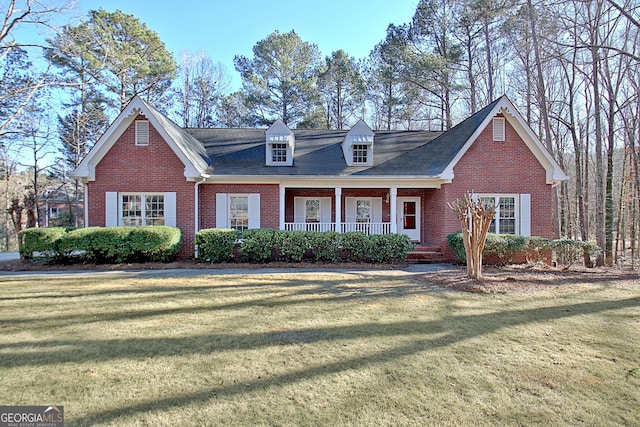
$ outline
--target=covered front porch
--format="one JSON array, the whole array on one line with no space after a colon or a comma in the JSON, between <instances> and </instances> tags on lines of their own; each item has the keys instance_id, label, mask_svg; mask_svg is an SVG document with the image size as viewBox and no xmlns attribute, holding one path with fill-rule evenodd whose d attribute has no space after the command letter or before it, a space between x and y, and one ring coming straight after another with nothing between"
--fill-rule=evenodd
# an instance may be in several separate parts
<instances>
[{"instance_id":1,"label":"covered front porch","mask_svg":"<svg viewBox=\"0 0 640 427\"><path fill-rule=\"evenodd\" d=\"M422 229L423 203L425 189L405 189L396 187L380 188L362 188L342 187L326 188L290 187L280 186L280 229L292 231L334 231L339 233L362 232L369 235L382 234L407 234L413 242L423 241Z\"/></svg>"}]
</instances>

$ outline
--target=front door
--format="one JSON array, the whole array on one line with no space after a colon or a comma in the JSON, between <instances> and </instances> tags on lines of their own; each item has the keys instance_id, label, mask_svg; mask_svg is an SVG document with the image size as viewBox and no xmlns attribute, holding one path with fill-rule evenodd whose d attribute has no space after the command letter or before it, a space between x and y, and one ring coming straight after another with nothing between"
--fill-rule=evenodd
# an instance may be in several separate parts
<instances>
[{"instance_id":1,"label":"front door","mask_svg":"<svg viewBox=\"0 0 640 427\"><path fill-rule=\"evenodd\" d=\"M420 241L420 197L399 197L397 200L397 206L398 210L397 214L398 226L398 233L408 235L411 240L416 242Z\"/></svg>"}]
</instances>

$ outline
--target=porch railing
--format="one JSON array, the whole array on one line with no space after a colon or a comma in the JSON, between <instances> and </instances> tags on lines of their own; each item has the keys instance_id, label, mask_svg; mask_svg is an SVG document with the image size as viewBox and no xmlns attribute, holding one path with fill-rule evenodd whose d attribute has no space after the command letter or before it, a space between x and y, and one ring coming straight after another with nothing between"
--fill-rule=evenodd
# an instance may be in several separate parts
<instances>
[{"instance_id":1,"label":"porch railing","mask_svg":"<svg viewBox=\"0 0 640 427\"><path fill-rule=\"evenodd\" d=\"M341 233L352 232L362 232L369 235L391 234L391 223L376 223L373 222L369 223L341 223Z\"/></svg>"},{"instance_id":2,"label":"porch railing","mask_svg":"<svg viewBox=\"0 0 640 427\"><path fill-rule=\"evenodd\" d=\"M319 231L317 232L336 231L336 223L285 223L285 231Z\"/></svg>"},{"instance_id":3,"label":"porch railing","mask_svg":"<svg viewBox=\"0 0 640 427\"><path fill-rule=\"evenodd\" d=\"M285 223L283 228L287 231L340 231L341 233L354 232L358 231L369 235L382 234L391 234L391 223L343 223L336 225L336 223Z\"/></svg>"}]
</instances>

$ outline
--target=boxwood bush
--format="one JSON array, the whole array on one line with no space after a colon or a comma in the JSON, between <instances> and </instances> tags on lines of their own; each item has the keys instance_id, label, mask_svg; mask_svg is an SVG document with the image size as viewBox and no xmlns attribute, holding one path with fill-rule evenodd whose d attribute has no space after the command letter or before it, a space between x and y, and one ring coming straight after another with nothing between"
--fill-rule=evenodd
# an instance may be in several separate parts
<instances>
[{"instance_id":1,"label":"boxwood bush","mask_svg":"<svg viewBox=\"0 0 640 427\"><path fill-rule=\"evenodd\" d=\"M270 229L253 229L244 231L243 238L239 243L239 256L235 256L235 260L264 263L275 261L300 262L306 259L317 262L356 261L379 262L397 262L405 260L408 253L414 248L407 235L381 235L369 236L358 232L341 234L334 232L283 231ZM235 237L232 230L207 229L199 231L196 237L200 258L214 263L232 259L233 254L233 244ZM199 236L207 236L207 240Z\"/></svg>"},{"instance_id":2,"label":"boxwood bush","mask_svg":"<svg viewBox=\"0 0 640 427\"><path fill-rule=\"evenodd\" d=\"M214 263L232 260L234 253L234 248L237 238L237 231L233 229L204 229L197 232L195 238L195 242L198 248L198 256L202 259Z\"/></svg>"},{"instance_id":3,"label":"boxwood bush","mask_svg":"<svg viewBox=\"0 0 640 427\"><path fill-rule=\"evenodd\" d=\"M170 261L180 249L182 241L182 234L180 229L167 226L146 226L144 227L92 227L76 229L64 228L44 228L23 230L20 237L23 241L22 256L28 259L32 257L34 252L40 252L46 257L56 262L85 261L99 263L144 262L163 262Z\"/></svg>"},{"instance_id":4,"label":"boxwood bush","mask_svg":"<svg viewBox=\"0 0 640 427\"><path fill-rule=\"evenodd\" d=\"M320 262L334 262L339 260L340 234L334 231L329 231L325 232L308 232L311 253L313 254L313 260Z\"/></svg>"},{"instance_id":5,"label":"boxwood bush","mask_svg":"<svg viewBox=\"0 0 640 427\"><path fill-rule=\"evenodd\" d=\"M277 248L280 259L289 262L301 262L310 250L310 243L309 234L305 231L282 231L281 230Z\"/></svg>"},{"instance_id":6,"label":"boxwood bush","mask_svg":"<svg viewBox=\"0 0 640 427\"><path fill-rule=\"evenodd\" d=\"M245 260L257 262L268 262L274 258L274 250L278 244L278 231L273 229L250 229L243 232L243 238L240 247L240 253Z\"/></svg>"},{"instance_id":7,"label":"boxwood bush","mask_svg":"<svg viewBox=\"0 0 640 427\"><path fill-rule=\"evenodd\" d=\"M408 236L403 234L386 234L384 235L375 235L371 236L372 246L372 252L370 257L373 262L399 262L405 260L408 253L414 249L414 245L410 240Z\"/></svg>"},{"instance_id":8,"label":"boxwood bush","mask_svg":"<svg viewBox=\"0 0 640 427\"><path fill-rule=\"evenodd\" d=\"M369 261L372 253L373 253L373 243L371 238L366 234L362 232L349 232L341 235L342 257L349 261L358 262Z\"/></svg>"},{"instance_id":9,"label":"boxwood bush","mask_svg":"<svg viewBox=\"0 0 640 427\"><path fill-rule=\"evenodd\" d=\"M21 231L18 236L19 240L20 255L25 259L31 259L34 252L39 252L43 255L49 257L55 257L58 253L58 240L73 228L55 227L49 228L29 228Z\"/></svg>"},{"instance_id":10,"label":"boxwood bush","mask_svg":"<svg viewBox=\"0 0 640 427\"><path fill-rule=\"evenodd\" d=\"M500 235L489 233L483 253L484 257L494 258L499 264L506 264L511 263L515 255L524 254L528 263L538 263L546 261L550 251L557 264L567 268L575 263L586 251L589 256L598 255L599 249L594 243L565 239L551 240L536 236L531 237L511 235ZM466 257L462 233L458 232L446 236L450 247L460 262L466 263Z\"/></svg>"}]
</instances>

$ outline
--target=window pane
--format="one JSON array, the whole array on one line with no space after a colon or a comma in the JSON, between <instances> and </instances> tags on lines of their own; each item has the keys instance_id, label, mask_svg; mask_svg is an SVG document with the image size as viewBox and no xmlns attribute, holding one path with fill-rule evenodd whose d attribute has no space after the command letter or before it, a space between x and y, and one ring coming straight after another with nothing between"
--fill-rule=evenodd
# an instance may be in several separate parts
<instances>
[{"instance_id":1,"label":"window pane","mask_svg":"<svg viewBox=\"0 0 640 427\"><path fill-rule=\"evenodd\" d=\"M412 230L416 229L416 202L403 202L403 228L406 230Z\"/></svg>"},{"instance_id":2,"label":"window pane","mask_svg":"<svg viewBox=\"0 0 640 427\"><path fill-rule=\"evenodd\" d=\"M497 215L499 223L499 234L515 234L516 228L515 220L516 216L515 207L515 197L500 197L498 204L498 210Z\"/></svg>"},{"instance_id":3,"label":"window pane","mask_svg":"<svg viewBox=\"0 0 640 427\"><path fill-rule=\"evenodd\" d=\"M286 162L287 160L287 144L281 143L273 143L272 146L272 162Z\"/></svg>"},{"instance_id":4,"label":"window pane","mask_svg":"<svg viewBox=\"0 0 640 427\"><path fill-rule=\"evenodd\" d=\"M141 195L122 195L122 213L121 224L127 226L135 226L142 225L142 210Z\"/></svg>"},{"instance_id":5,"label":"window pane","mask_svg":"<svg viewBox=\"0 0 640 427\"><path fill-rule=\"evenodd\" d=\"M371 214L371 200L364 200L356 200L356 222L370 222Z\"/></svg>"},{"instance_id":6,"label":"window pane","mask_svg":"<svg viewBox=\"0 0 640 427\"><path fill-rule=\"evenodd\" d=\"M320 223L320 201L316 199L312 200L306 200L305 205L305 222L310 223Z\"/></svg>"},{"instance_id":7,"label":"window pane","mask_svg":"<svg viewBox=\"0 0 640 427\"><path fill-rule=\"evenodd\" d=\"M150 195L145 197L145 222L144 220L145 225L164 225L164 195Z\"/></svg>"},{"instance_id":8,"label":"window pane","mask_svg":"<svg viewBox=\"0 0 640 427\"><path fill-rule=\"evenodd\" d=\"M229 207L230 227L237 230L241 232L248 229L248 196L229 196Z\"/></svg>"},{"instance_id":9,"label":"window pane","mask_svg":"<svg viewBox=\"0 0 640 427\"><path fill-rule=\"evenodd\" d=\"M352 146L353 154L353 163L367 163L368 145L362 144L355 144Z\"/></svg>"}]
</instances>

